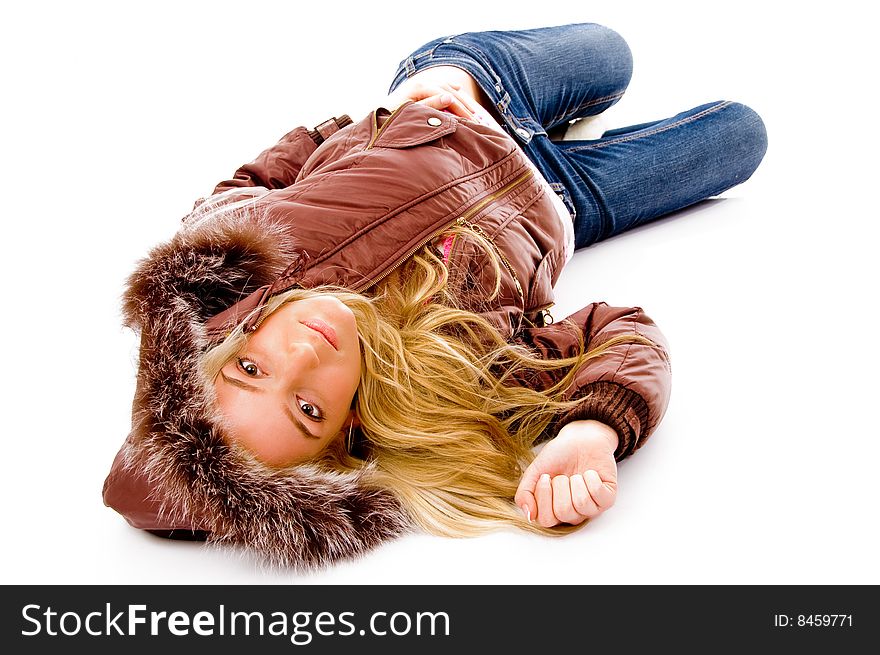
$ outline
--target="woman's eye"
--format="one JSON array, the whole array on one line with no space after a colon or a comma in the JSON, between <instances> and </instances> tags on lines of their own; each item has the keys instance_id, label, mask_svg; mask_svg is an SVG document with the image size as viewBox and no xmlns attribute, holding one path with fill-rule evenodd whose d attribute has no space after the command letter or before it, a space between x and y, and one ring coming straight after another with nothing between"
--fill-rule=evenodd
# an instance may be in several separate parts
<instances>
[{"instance_id":1,"label":"woman's eye","mask_svg":"<svg viewBox=\"0 0 880 655\"><path fill-rule=\"evenodd\" d=\"M238 366L242 372L249 376L254 377L258 376L260 374L260 370L256 363L251 360L244 358L238 358Z\"/></svg>"},{"instance_id":2,"label":"woman's eye","mask_svg":"<svg viewBox=\"0 0 880 655\"><path fill-rule=\"evenodd\" d=\"M320 408L313 404L297 398L297 400L300 410L310 418L316 421L322 421L324 418Z\"/></svg>"}]
</instances>

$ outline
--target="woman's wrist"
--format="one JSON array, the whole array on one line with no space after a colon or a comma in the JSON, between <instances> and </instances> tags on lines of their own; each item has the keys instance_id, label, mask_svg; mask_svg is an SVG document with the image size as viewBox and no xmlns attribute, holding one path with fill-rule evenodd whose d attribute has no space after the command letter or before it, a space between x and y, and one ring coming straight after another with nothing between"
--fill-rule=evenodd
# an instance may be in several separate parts
<instances>
[{"instance_id":1,"label":"woman's wrist","mask_svg":"<svg viewBox=\"0 0 880 655\"><path fill-rule=\"evenodd\" d=\"M619 445L620 441L619 436L616 430L607 424L597 420L588 419L577 420L567 423L560 429L559 434L569 431L580 430L588 430L606 440L610 447L612 452L615 452Z\"/></svg>"}]
</instances>

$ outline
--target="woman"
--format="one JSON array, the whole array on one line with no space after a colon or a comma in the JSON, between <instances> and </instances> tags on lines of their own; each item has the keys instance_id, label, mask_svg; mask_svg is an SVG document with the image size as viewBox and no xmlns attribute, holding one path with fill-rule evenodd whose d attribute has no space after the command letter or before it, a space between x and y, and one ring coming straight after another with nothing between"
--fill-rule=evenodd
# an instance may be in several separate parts
<instances>
[{"instance_id":1,"label":"woman","mask_svg":"<svg viewBox=\"0 0 880 655\"><path fill-rule=\"evenodd\" d=\"M643 310L592 303L564 321L552 322L553 286L572 251L720 192L749 178L763 156L767 140L760 117L743 105L716 101L662 121L612 131L593 141L555 141L571 120L599 113L619 99L631 77L630 51L616 32L589 24L520 31L464 34L433 40L401 63L385 105L355 124L345 115L310 129L296 128L197 204L173 240L154 249L130 278L125 298L125 318L142 335L132 429L104 485L104 499L134 526L168 536L196 537L250 548L272 563L308 567L355 555L415 527L437 534L471 535L508 524L551 535L572 531L614 504L618 462L644 444L667 410L671 371L664 337Z\"/></svg>"}]
</instances>

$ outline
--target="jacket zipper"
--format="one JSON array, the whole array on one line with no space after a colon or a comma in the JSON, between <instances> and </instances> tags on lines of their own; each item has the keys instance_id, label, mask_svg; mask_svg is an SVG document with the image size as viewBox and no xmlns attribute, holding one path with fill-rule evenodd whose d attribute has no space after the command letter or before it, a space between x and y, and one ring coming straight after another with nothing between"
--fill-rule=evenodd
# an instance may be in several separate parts
<instances>
[{"instance_id":1,"label":"jacket zipper","mask_svg":"<svg viewBox=\"0 0 880 655\"><path fill-rule=\"evenodd\" d=\"M380 276L364 284L358 286L353 290L358 293L382 280L402 265L411 255L441 234L454 224L462 225L474 231L481 229L467 222L467 219L474 215L488 204L507 194L532 176L532 171L528 170L522 175L495 192L484 198L452 223L446 225L432 234L412 248L390 268ZM495 243L480 230L482 234L492 245L512 275L517 289L524 304L524 297L520 283L509 262L500 251Z\"/></svg>"},{"instance_id":2,"label":"jacket zipper","mask_svg":"<svg viewBox=\"0 0 880 655\"><path fill-rule=\"evenodd\" d=\"M532 176L533 174L531 170L528 170L519 177L497 191L491 194L466 211L457 221L461 224L479 211L489 203L508 193L514 188Z\"/></svg>"},{"instance_id":3,"label":"jacket zipper","mask_svg":"<svg viewBox=\"0 0 880 655\"><path fill-rule=\"evenodd\" d=\"M402 265L414 253L441 234L451 226L456 223L478 233L490 243L513 278L515 286L520 297L521 303L524 309L525 303L523 290L519 280L512 266L492 239L478 226L471 224L467 220L478 212L488 204L506 195L518 186L532 177L533 173L530 169L497 191L487 196L470 208L452 223L447 224L413 247L390 268L380 276L363 284L353 287L354 293L359 293L382 280ZM257 320L250 328L251 332L256 330L266 317L261 308L261 313ZM383 130L394 115L393 113L383 125ZM261 305L265 302L268 298L262 298ZM378 136L377 132L373 140Z\"/></svg>"},{"instance_id":4,"label":"jacket zipper","mask_svg":"<svg viewBox=\"0 0 880 655\"><path fill-rule=\"evenodd\" d=\"M490 243L501 261L512 277L517 291L524 306L524 294L523 289L514 269L505 255L501 251L493 240L478 226L470 223L460 218L457 221L457 223L476 233Z\"/></svg>"},{"instance_id":5,"label":"jacket zipper","mask_svg":"<svg viewBox=\"0 0 880 655\"><path fill-rule=\"evenodd\" d=\"M525 304L524 291L514 268L510 263L508 259L502 252L493 239L489 237L483 229L467 220L495 197L503 193L507 193L520 184L528 179L532 176L532 171L529 170L518 178L491 196L482 201L459 218L456 222L479 235L490 243L502 262L513 278L514 284L520 298L521 303L524 309Z\"/></svg>"},{"instance_id":6,"label":"jacket zipper","mask_svg":"<svg viewBox=\"0 0 880 655\"><path fill-rule=\"evenodd\" d=\"M533 313L541 316L542 324L540 327L545 327L553 324L555 320L550 310L551 308L555 306L555 303L550 303L546 305L535 309L534 308Z\"/></svg>"}]
</instances>

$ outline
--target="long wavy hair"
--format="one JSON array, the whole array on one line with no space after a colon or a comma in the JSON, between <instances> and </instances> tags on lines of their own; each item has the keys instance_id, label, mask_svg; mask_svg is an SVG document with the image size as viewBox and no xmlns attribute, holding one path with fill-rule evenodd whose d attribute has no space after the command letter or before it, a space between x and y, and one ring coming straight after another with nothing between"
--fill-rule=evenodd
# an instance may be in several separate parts
<instances>
[{"instance_id":1,"label":"long wavy hair","mask_svg":"<svg viewBox=\"0 0 880 655\"><path fill-rule=\"evenodd\" d=\"M582 526L559 526L549 529L527 521L513 499L523 472L534 457L533 446L542 439L556 416L581 402L563 398L581 363L624 341L652 342L638 335L618 336L585 353L582 332L570 325L580 344L576 356L551 360L543 359L521 344L508 343L490 322L479 314L459 307L454 289L450 288L448 270L439 254L429 244L363 295L333 285L291 290L271 298L264 310L265 317L286 303L321 294L333 294L355 313L362 355L361 375L354 406L360 421L357 455L347 450L345 439L336 439L313 463L336 470L365 469L366 482L393 491L416 524L431 534L457 537L477 535L506 525L546 534L564 534ZM205 353L202 361L204 374L213 381L223 366L244 349L248 336L238 327L221 343ZM495 268L495 286L486 301L491 300L500 290L500 264L492 246L481 235L467 231ZM542 371L557 371L562 375L550 388L536 389L516 382ZM456 227L448 231L458 238L466 229Z\"/></svg>"}]
</instances>

